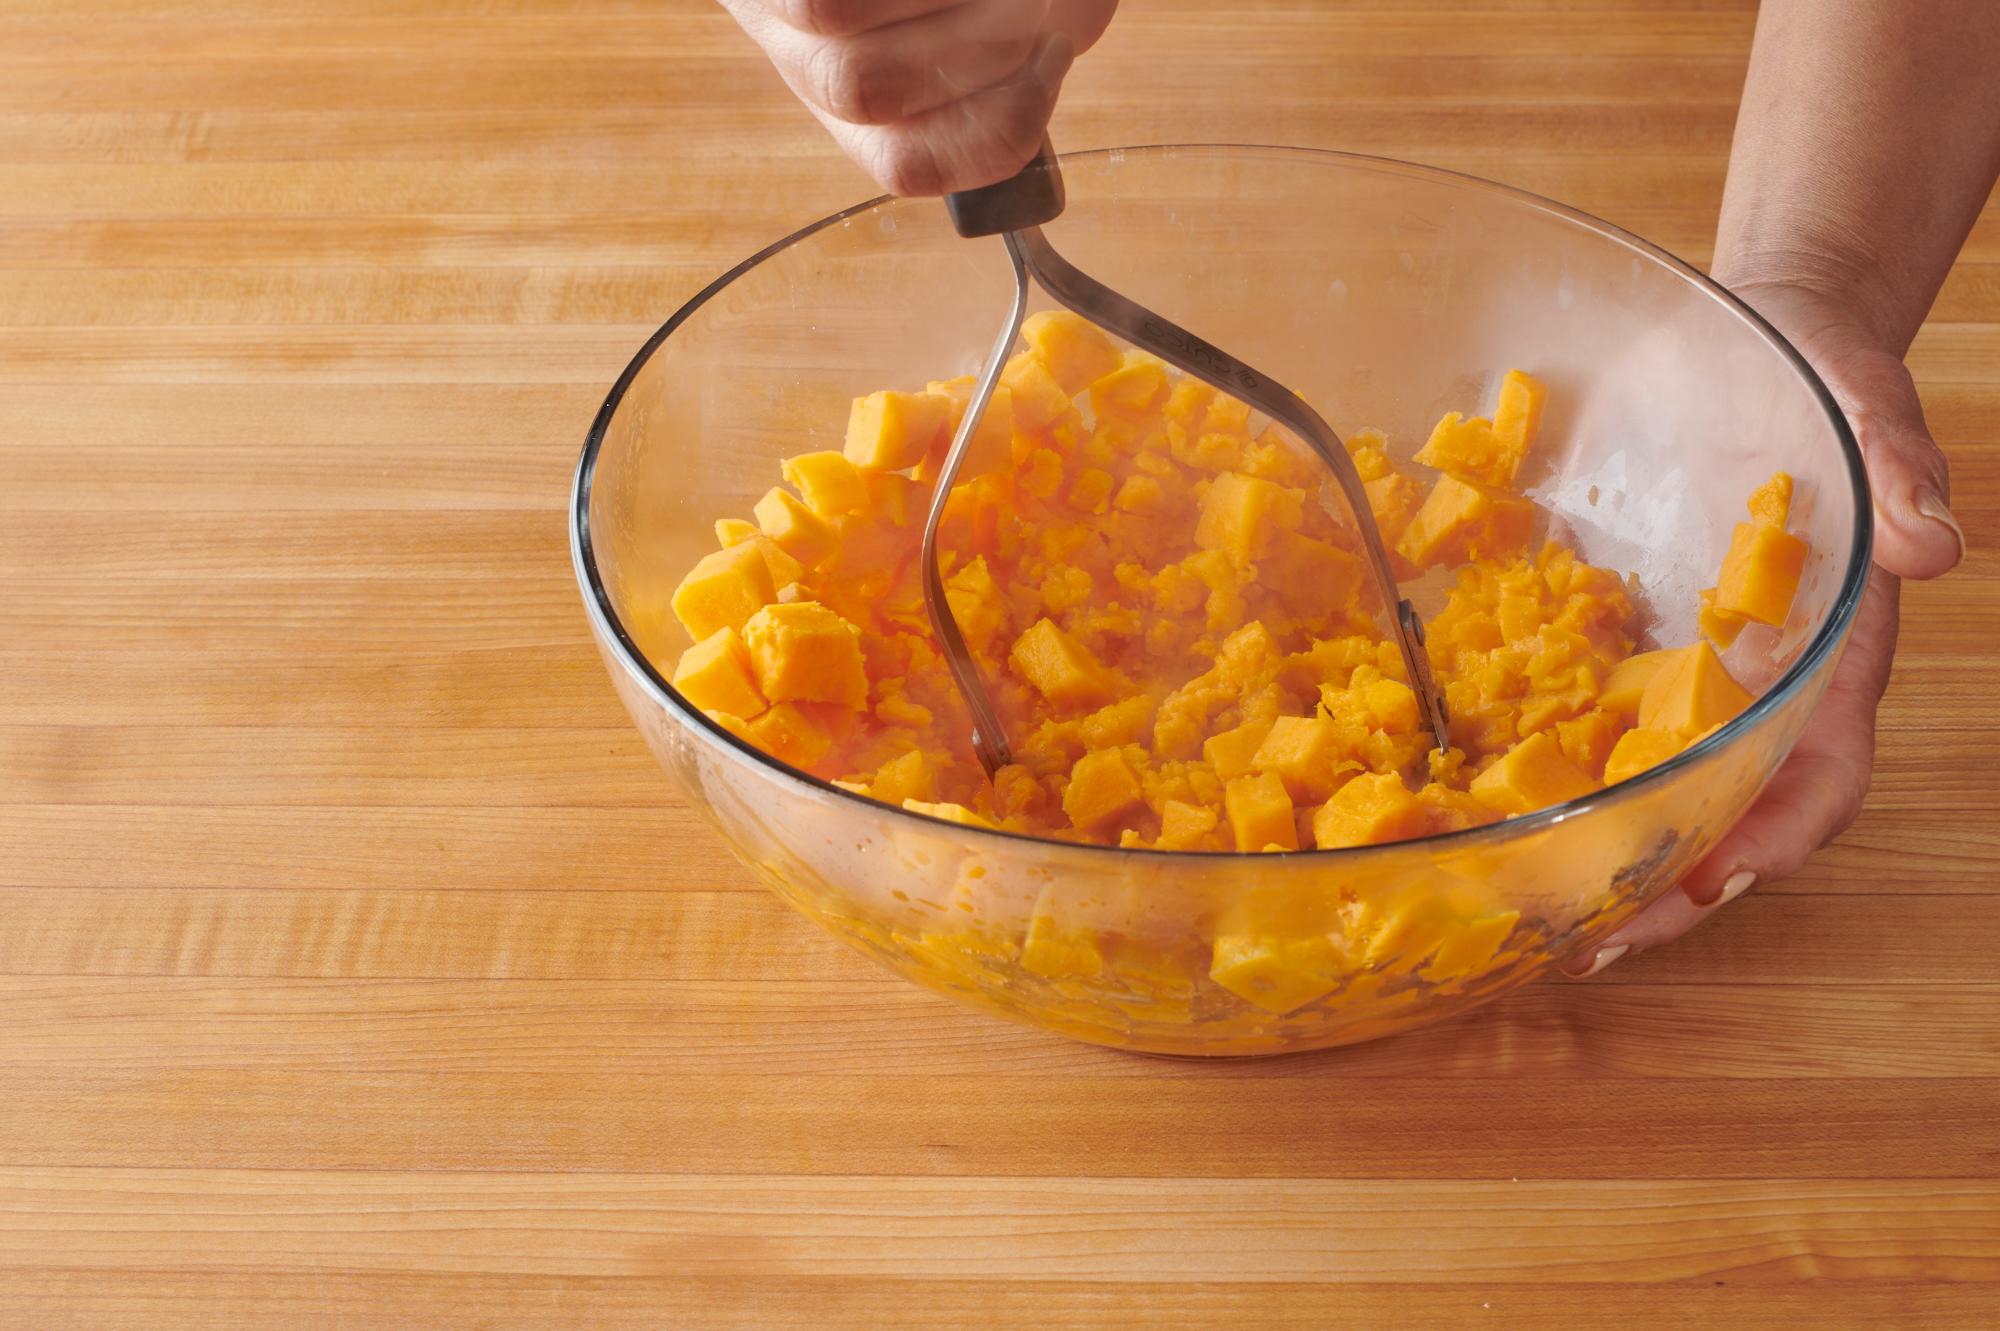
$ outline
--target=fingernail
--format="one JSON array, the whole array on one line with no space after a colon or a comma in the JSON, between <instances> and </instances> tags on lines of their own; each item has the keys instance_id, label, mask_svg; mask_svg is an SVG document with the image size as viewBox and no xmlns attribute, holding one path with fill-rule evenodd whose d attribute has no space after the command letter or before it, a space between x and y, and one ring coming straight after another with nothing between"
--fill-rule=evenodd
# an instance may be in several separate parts
<instances>
[{"instance_id":1,"label":"fingernail","mask_svg":"<svg viewBox=\"0 0 2000 1331\"><path fill-rule=\"evenodd\" d=\"M1595 975L1620 959L1630 951L1629 943L1599 949L1588 969L1578 972L1567 972L1575 979L1585 979Z\"/></svg>"},{"instance_id":2,"label":"fingernail","mask_svg":"<svg viewBox=\"0 0 2000 1331\"><path fill-rule=\"evenodd\" d=\"M1755 884L1757 875L1752 871L1744 870L1731 875L1725 882L1720 893L1710 908L1727 904L1737 898Z\"/></svg>"},{"instance_id":3,"label":"fingernail","mask_svg":"<svg viewBox=\"0 0 2000 1331\"><path fill-rule=\"evenodd\" d=\"M1921 515L1948 528L1957 543L1960 560L1967 554L1967 544L1963 529L1942 498L1937 492L1927 487L1920 487L1913 495L1912 506Z\"/></svg>"}]
</instances>

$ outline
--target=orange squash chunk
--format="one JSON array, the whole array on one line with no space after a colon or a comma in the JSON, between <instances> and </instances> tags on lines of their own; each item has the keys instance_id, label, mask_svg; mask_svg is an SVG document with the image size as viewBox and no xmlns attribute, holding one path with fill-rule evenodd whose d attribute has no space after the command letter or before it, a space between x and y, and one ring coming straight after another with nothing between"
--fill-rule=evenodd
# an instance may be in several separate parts
<instances>
[{"instance_id":1,"label":"orange squash chunk","mask_svg":"<svg viewBox=\"0 0 2000 1331\"><path fill-rule=\"evenodd\" d=\"M1115 681L1090 652L1050 620L1044 617L1016 639L1009 657L1015 671L1050 702L1062 706L1099 706L1111 700Z\"/></svg>"},{"instance_id":2,"label":"orange squash chunk","mask_svg":"<svg viewBox=\"0 0 2000 1331\"><path fill-rule=\"evenodd\" d=\"M721 549L702 558L681 582L672 597L672 610L695 642L703 641L722 628L740 629L755 612L775 599L775 590L769 565L754 541Z\"/></svg>"},{"instance_id":3,"label":"orange squash chunk","mask_svg":"<svg viewBox=\"0 0 2000 1331\"><path fill-rule=\"evenodd\" d=\"M808 507L821 517L830 519L865 509L867 505L867 492L857 468L841 452L823 450L782 460L781 471L784 480L798 491Z\"/></svg>"},{"instance_id":4,"label":"orange squash chunk","mask_svg":"<svg viewBox=\"0 0 2000 1331\"><path fill-rule=\"evenodd\" d=\"M1533 446L1540 424L1547 397L1547 386L1539 380L1515 368L1507 372L1502 381L1493 417L1492 433L1496 444L1510 460L1505 480L1496 484L1511 485L1522 462Z\"/></svg>"},{"instance_id":5,"label":"orange squash chunk","mask_svg":"<svg viewBox=\"0 0 2000 1331\"><path fill-rule=\"evenodd\" d=\"M1071 409L1070 398L1061 385L1037 356L1025 351L1011 358L1003 368L1000 384L1009 390L1013 417L1016 427L1030 431L1043 431L1064 417Z\"/></svg>"},{"instance_id":6,"label":"orange squash chunk","mask_svg":"<svg viewBox=\"0 0 2000 1331\"><path fill-rule=\"evenodd\" d=\"M1254 758L1264 739L1272 730L1272 722L1248 722L1211 736L1202 743L1202 756L1219 778L1227 781L1246 774L1252 770Z\"/></svg>"},{"instance_id":7,"label":"orange squash chunk","mask_svg":"<svg viewBox=\"0 0 2000 1331\"><path fill-rule=\"evenodd\" d=\"M945 431L952 414L952 400L940 394L880 391L853 400L842 451L845 459L855 467L887 471L903 470L921 461Z\"/></svg>"},{"instance_id":8,"label":"orange squash chunk","mask_svg":"<svg viewBox=\"0 0 2000 1331\"><path fill-rule=\"evenodd\" d=\"M1245 559L1253 558L1271 545L1280 531L1296 531L1303 518L1303 494L1267 480L1227 471L1216 476L1207 487L1195 533L1195 544L1202 549L1226 552Z\"/></svg>"},{"instance_id":9,"label":"orange squash chunk","mask_svg":"<svg viewBox=\"0 0 2000 1331\"><path fill-rule=\"evenodd\" d=\"M1489 808L1508 816L1525 814L1587 794L1597 787L1587 774L1564 755L1556 739L1548 731L1540 731L1521 742L1471 781L1470 793Z\"/></svg>"},{"instance_id":10,"label":"orange squash chunk","mask_svg":"<svg viewBox=\"0 0 2000 1331\"><path fill-rule=\"evenodd\" d=\"M1656 674L1679 659L1686 648L1670 648L1634 654L1612 667L1598 696L1598 705L1628 718L1636 718L1645 688Z\"/></svg>"},{"instance_id":11,"label":"orange squash chunk","mask_svg":"<svg viewBox=\"0 0 2000 1331\"><path fill-rule=\"evenodd\" d=\"M755 718L743 724L742 737L758 748L796 767L809 768L827 754L835 742L835 736L825 717L815 714L811 704L803 705L786 702L772 706Z\"/></svg>"},{"instance_id":12,"label":"orange squash chunk","mask_svg":"<svg viewBox=\"0 0 2000 1331\"><path fill-rule=\"evenodd\" d=\"M1806 542L1776 527L1759 522L1736 524L1718 579L1714 603L1716 611L1773 627L1781 627L1788 616L1809 550Z\"/></svg>"},{"instance_id":13,"label":"orange squash chunk","mask_svg":"<svg viewBox=\"0 0 2000 1331\"><path fill-rule=\"evenodd\" d=\"M927 753L921 749L912 749L883 764L868 783L867 792L871 797L886 803L901 805L910 800L924 801L934 799L936 794L936 771Z\"/></svg>"},{"instance_id":14,"label":"orange squash chunk","mask_svg":"<svg viewBox=\"0 0 2000 1331\"><path fill-rule=\"evenodd\" d=\"M760 530L755 523L738 518L720 518L713 524L718 546L724 548L739 544L756 536Z\"/></svg>"},{"instance_id":15,"label":"orange squash chunk","mask_svg":"<svg viewBox=\"0 0 2000 1331\"><path fill-rule=\"evenodd\" d=\"M1104 749L1085 754L1073 767L1063 798L1063 807L1073 826L1086 831L1100 831L1144 807L1144 793L1139 778L1119 749Z\"/></svg>"},{"instance_id":16,"label":"orange squash chunk","mask_svg":"<svg viewBox=\"0 0 2000 1331\"><path fill-rule=\"evenodd\" d=\"M1216 830L1218 819L1215 811L1205 806L1169 799L1161 806L1161 833L1155 844L1161 848L1189 850L1203 848Z\"/></svg>"},{"instance_id":17,"label":"orange squash chunk","mask_svg":"<svg viewBox=\"0 0 2000 1331\"><path fill-rule=\"evenodd\" d=\"M811 601L765 606L748 619L742 632L761 693L770 701L827 702L858 709L866 703L868 687L858 628L824 605Z\"/></svg>"},{"instance_id":18,"label":"orange squash chunk","mask_svg":"<svg viewBox=\"0 0 2000 1331\"><path fill-rule=\"evenodd\" d=\"M1506 495L1450 475L1440 476L1398 543L1398 550L1421 570L1441 562L1508 558L1524 549L1532 533L1536 509L1528 500Z\"/></svg>"},{"instance_id":19,"label":"orange squash chunk","mask_svg":"<svg viewBox=\"0 0 2000 1331\"><path fill-rule=\"evenodd\" d=\"M1327 799L1342 775L1358 767L1344 751L1340 727L1323 714L1309 717L1278 716L1251 759L1252 770L1276 774L1295 803L1312 803Z\"/></svg>"},{"instance_id":20,"label":"orange squash chunk","mask_svg":"<svg viewBox=\"0 0 2000 1331\"><path fill-rule=\"evenodd\" d=\"M763 534L804 565L815 564L833 549L836 539L835 530L831 524L782 487L772 487L753 507L753 513Z\"/></svg>"},{"instance_id":21,"label":"orange squash chunk","mask_svg":"<svg viewBox=\"0 0 2000 1331\"><path fill-rule=\"evenodd\" d=\"M1669 759L1681 751L1685 742L1678 734L1662 730L1640 728L1626 732L1612 749L1605 766L1604 779L1607 786L1622 782Z\"/></svg>"},{"instance_id":22,"label":"orange squash chunk","mask_svg":"<svg viewBox=\"0 0 2000 1331\"><path fill-rule=\"evenodd\" d=\"M1790 508L1794 491L1794 479L1786 472L1777 472L1750 496L1747 504L1752 521L1783 530L1788 525Z\"/></svg>"},{"instance_id":23,"label":"orange squash chunk","mask_svg":"<svg viewBox=\"0 0 2000 1331\"><path fill-rule=\"evenodd\" d=\"M1312 824L1314 844L1322 850L1404 840L1424 834L1428 820L1426 807L1395 773L1363 773L1347 781L1314 814Z\"/></svg>"},{"instance_id":24,"label":"orange squash chunk","mask_svg":"<svg viewBox=\"0 0 2000 1331\"><path fill-rule=\"evenodd\" d=\"M1104 332L1080 316L1066 310L1052 310L1030 315L1023 323L1021 333L1028 346L1064 391L1070 395L1118 369L1124 358Z\"/></svg>"},{"instance_id":25,"label":"orange squash chunk","mask_svg":"<svg viewBox=\"0 0 2000 1331\"><path fill-rule=\"evenodd\" d=\"M1750 704L1752 696L1739 685L1707 642L1700 641L1681 651L1677 659L1654 675L1644 689L1637 718L1640 728L1668 731L1687 739L1730 720Z\"/></svg>"},{"instance_id":26,"label":"orange squash chunk","mask_svg":"<svg viewBox=\"0 0 2000 1331\"><path fill-rule=\"evenodd\" d=\"M749 655L738 632L725 626L682 653L671 680L674 688L699 708L750 718L762 712L767 704L753 676Z\"/></svg>"},{"instance_id":27,"label":"orange squash chunk","mask_svg":"<svg viewBox=\"0 0 2000 1331\"><path fill-rule=\"evenodd\" d=\"M962 805L949 802L935 803L906 798L901 806L908 810L970 827L991 828L994 824Z\"/></svg>"},{"instance_id":28,"label":"orange squash chunk","mask_svg":"<svg viewBox=\"0 0 2000 1331\"><path fill-rule=\"evenodd\" d=\"M1239 777L1226 783L1224 805L1237 851L1256 852L1274 846L1287 850L1299 849L1293 803L1281 779L1274 772Z\"/></svg>"}]
</instances>

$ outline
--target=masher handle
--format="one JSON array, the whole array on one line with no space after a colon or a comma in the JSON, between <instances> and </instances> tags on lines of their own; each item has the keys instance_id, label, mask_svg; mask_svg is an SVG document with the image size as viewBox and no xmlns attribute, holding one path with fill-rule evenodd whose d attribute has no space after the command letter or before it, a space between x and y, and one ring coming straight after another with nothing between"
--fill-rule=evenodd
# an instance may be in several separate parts
<instances>
[{"instance_id":1,"label":"masher handle","mask_svg":"<svg viewBox=\"0 0 2000 1331\"><path fill-rule=\"evenodd\" d=\"M945 203L957 232L966 239L988 236L1046 224L1062 214L1066 201L1064 184L1051 143L1045 135L1036 156L1014 176L989 185L945 195Z\"/></svg>"}]
</instances>

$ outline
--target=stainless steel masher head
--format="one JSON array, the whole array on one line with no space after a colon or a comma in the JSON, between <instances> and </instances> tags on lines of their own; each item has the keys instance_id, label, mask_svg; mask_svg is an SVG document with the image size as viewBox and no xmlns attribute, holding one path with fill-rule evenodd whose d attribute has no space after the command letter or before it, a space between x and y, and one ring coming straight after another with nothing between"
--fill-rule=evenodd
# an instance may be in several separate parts
<instances>
[{"instance_id":1,"label":"stainless steel masher head","mask_svg":"<svg viewBox=\"0 0 2000 1331\"><path fill-rule=\"evenodd\" d=\"M989 776L1012 761L1011 747L948 603L938 559L938 534L945 506L962 461L1018 336L1026 313L1030 278L1062 306L1217 389L1238 398L1300 437L1333 471L1358 531L1414 690L1440 751L1448 747L1445 711L1424 650L1423 626L1410 601L1402 597L1358 472L1340 437L1308 403L1277 381L1079 271L1056 252L1039 227L1061 215L1067 198L1053 150L1045 139L1038 156L1014 178L945 197L956 230L967 238L1001 235L1013 266L1015 289L1011 309L985 363L940 471L924 527L921 555L925 606L949 667L973 717L972 747Z\"/></svg>"}]
</instances>

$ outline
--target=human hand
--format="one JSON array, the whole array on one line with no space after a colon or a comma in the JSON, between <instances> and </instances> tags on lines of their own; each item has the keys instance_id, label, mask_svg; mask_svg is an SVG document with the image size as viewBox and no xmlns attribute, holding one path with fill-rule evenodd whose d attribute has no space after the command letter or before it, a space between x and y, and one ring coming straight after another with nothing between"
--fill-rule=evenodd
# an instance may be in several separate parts
<instances>
[{"instance_id":1,"label":"human hand","mask_svg":"<svg viewBox=\"0 0 2000 1331\"><path fill-rule=\"evenodd\" d=\"M1110 21L1117 0L720 0L775 64L784 80L851 158L892 194L937 195L982 186L1012 176L1034 157L1043 140L1060 86L1075 56L1094 44Z\"/></svg>"},{"instance_id":2,"label":"human hand","mask_svg":"<svg viewBox=\"0 0 2000 1331\"><path fill-rule=\"evenodd\" d=\"M1870 783L1877 706L1888 682L1896 642L1900 579L1937 577L1959 564L1965 553L1963 533L1948 509L1949 484L1946 460L1926 427L1917 392L1903 361L1842 304L1796 285L1738 285L1736 293L1786 335L1826 383L1858 437L1874 492L1875 563L1847 646L1825 693L1789 756L1747 814L1679 885L1565 969L1574 976L1593 975L1621 958L1678 938L1754 885L1785 877L1854 821Z\"/></svg>"}]
</instances>

